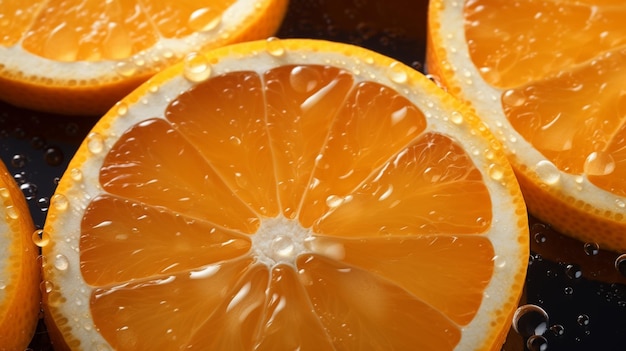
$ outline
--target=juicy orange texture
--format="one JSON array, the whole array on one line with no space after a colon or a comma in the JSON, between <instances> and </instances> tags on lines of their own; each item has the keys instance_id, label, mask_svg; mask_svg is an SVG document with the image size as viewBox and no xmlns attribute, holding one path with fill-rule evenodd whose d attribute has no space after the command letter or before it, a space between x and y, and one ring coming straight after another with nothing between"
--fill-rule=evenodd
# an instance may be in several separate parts
<instances>
[{"instance_id":1,"label":"juicy orange texture","mask_svg":"<svg viewBox=\"0 0 626 351\"><path fill-rule=\"evenodd\" d=\"M59 289L51 290L46 300L51 318L72 348L104 344L116 349L195 348L221 350L327 349L450 350L467 345L498 349L522 287L527 255L527 227L525 209L511 170L500 152L490 152L491 176L478 153L465 151L470 144L489 148L491 136L483 129L472 132L476 145L433 127L425 112L399 90L329 63L287 63L293 59L317 52L353 50L355 55L389 66L389 60L351 46L314 41L274 41L244 44L205 55L215 68L223 55L261 55L256 64L225 60L228 69L177 92L160 113L145 115L134 112L133 101L141 101L141 94L159 94L170 88L150 89L185 70L181 65L154 79L118 105L94 129L73 160L58 188L53 210L60 198L68 200L71 210L52 211L45 228L53 243L43 249L47 255L60 255L70 261L70 267L46 266L44 272ZM89 306L88 337L64 317L83 296L69 285L84 280ZM461 109L453 113L464 114L463 108L418 73L410 71L409 76L435 97ZM502 224L503 241L494 235L496 223L506 218L515 222ZM62 250L64 243L76 241L80 254ZM505 287L496 287L505 267L510 270ZM462 335L472 322L482 335ZM478 127L478 121L467 111L465 122ZM252 70L232 69L232 65L265 67ZM393 71L396 81L409 79ZM115 133L117 123L130 124ZM504 246L511 257L499 257Z\"/></svg>"},{"instance_id":2,"label":"juicy orange texture","mask_svg":"<svg viewBox=\"0 0 626 351\"><path fill-rule=\"evenodd\" d=\"M0 12L0 75L0 97L13 104L32 109L74 115L91 114L103 114L125 95L156 72L181 59L190 52L240 41L264 38L274 33L280 24L287 6L286 0L188 0L184 1L174 0L153 1L149 0L72 0L60 1L38 0L11 0L3 2Z\"/></svg>"},{"instance_id":3,"label":"juicy orange texture","mask_svg":"<svg viewBox=\"0 0 626 351\"><path fill-rule=\"evenodd\" d=\"M530 212L565 233L584 241L596 242L608 249L619 251L626 249L626 164L626 131L624 82L626 77L626 30L623 23L626 7L622 1L542 1L528 0L517 2L494 0L472 0L459 3L436 1L431 2L429 68L453 94L469 103L502 141L517 172Z\"/></svg>"}]
</instances>

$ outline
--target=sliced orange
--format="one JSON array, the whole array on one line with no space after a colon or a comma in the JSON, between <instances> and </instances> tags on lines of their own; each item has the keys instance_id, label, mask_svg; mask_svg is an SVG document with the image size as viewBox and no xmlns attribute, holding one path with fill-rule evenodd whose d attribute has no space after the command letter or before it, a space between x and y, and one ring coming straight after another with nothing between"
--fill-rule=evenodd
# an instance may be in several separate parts
<instances>
[{"instance_id":1,"label":"sliced orange","mask_svg":"<svg viewBox=\"0 0 626 351\"><path fill-rule=\"evenodd\" d=\"M34 226L23 194L4 165L0 160L0 350L23 350L27 348L36 328L40 310L40 271L38 259L39 251L32 238L35 232Z\"/></svg>"},{"instance_id":2,"label":"sliced orange","mask_svg":"<svg viewBox=\"0 0 626 351\"><path fill-rule=\"evenodd\" d=\"M626 251L626 61L626 28L623 23L626 6L624 2L615 0L570 2L564 1L549 2L528 0L514 2L491 0L455 1L433 0L429 9L429 32L428 69L452 94L467 102L486 123L503 144L517 174L530 212L562 232L583 241L599 243L603 248L618 251Z\"/></svg>"},{"instance_id":3,"label":"sliced orange","mask_svg":"<svg viewBox=\"0 0 626 351\"><path fill-rule=\"evenodd\" d=\"M96 125L74 156L54 195L44 229L51 243L44 247L47 318L71 348L135 350L196 348L206 350L499 350L522 291L528 256L528 225L524 201L510 166L491 133L471 112L420 73L385 56L351 45L312 40L271 39L229 46L202 53L153 77L106 114Z\"/></svg>"},{"instance_id":4,"label":"sliced orange","mask_svg":"<svg viewBox=\"0 0 626 351\"><path fill-rule=\"evenodd\" d=\"M82 1L10 0L3 2L0 8L0 68L0 98L15 105L32 109L74 115L102 115L116 102L150 76L183 57L190 52L246 40L266 38L278 29L287 7L288 0L116 0L108 1L94 0Z\"/></svg>"}]
</instances>

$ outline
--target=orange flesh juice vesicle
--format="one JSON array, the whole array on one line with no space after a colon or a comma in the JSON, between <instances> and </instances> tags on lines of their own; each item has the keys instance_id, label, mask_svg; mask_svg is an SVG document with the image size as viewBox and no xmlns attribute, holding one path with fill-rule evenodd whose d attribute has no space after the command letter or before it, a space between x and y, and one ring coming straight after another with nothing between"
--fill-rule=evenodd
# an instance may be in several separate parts
<instances>
[{"instance_id":1,"label":"orange flesh juice vesicle","mask_svg":"<svg viewBox=\"0 0 626 351\"><path fill-rule=\"evenodd\" d=\"M165 345L236 350L294 349L314 350L331 345L336 349L380 348L450 350L459 340L462 326L471 321L481 302L483 292L492 275L494 250L489 239L479 235L490 227L492 205L481 175L465 152L449 136L425 131L426 121L420 110L390 88L372 82L356 83L352 75L333 67L311 66L282 66L259 75L253 72L235 72L212 78L194 87L170 104L163 119L153 118L134 126L121 136L103 162L100 181L106 193L93 200L83 216L81 242L81 271L87 283L95 287L90 304L95 323L109 343L122 349L149 349ZM270 255L262 259L255 255L261 252L293 248L305 248L283 260ZM272 242L262 243L256 230L278 231ZM306 239L297 246L295 236L305 233Z\"/></svg>"},{"instance_id":2,"label":"orange flesh juice vesicle","mask_svg":"<svg viewBox=\"0 0 626 351\"><path fill-rule=\"evenodd\" d=\"M528 1L522 6L514 2L491 0L467 1L465 9L465 32L472 60L488 83L503 89L502 106L506 116L517 131L560 170L577 175L585 174L597 186L620 196L626 195L626 153L623 140L626 136L626 95L623 88L626 77L626 28L623 24L626 8L621 1L614 0L572 3L564 1L547 2Z\"/></svg>"},{"instance_id":3,"label":"orange flesh juice vesicle","mask_svg":"<svg viewBox=\"0 0 626 351\"><path fill-rule=\"evenodd\" d=\"M196 32L209 31L217 27L221 20L221 13L236 1L214 1L209 6L201 7L194 2L174 0L160 1L123 0L111 1L92 0L72 1L37 1L23 4L15 0L7 2L0 11L0 25L3 35L0 39L0 45L9 46L17 44L21 38L23 47L33 54L59 61L95 61L109 59L124 59L152 46L162 38L182 38ZM20 33L25 33L23 39Z\"/></svg>"}]
</instances>

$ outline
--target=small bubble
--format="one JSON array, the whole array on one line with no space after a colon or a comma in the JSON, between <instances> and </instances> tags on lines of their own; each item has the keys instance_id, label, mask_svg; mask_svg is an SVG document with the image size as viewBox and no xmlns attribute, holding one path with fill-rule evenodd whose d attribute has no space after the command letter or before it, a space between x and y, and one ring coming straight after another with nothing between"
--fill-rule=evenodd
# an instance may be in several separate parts
<instances>
[{"instance_id":1,"label":"small bubble","mask_svg":"<svg viewBox=\"0 0 626 351\"><path fill-rule=\"evenodd\" d=\"M390 64L387 74L389 78L390 79L394 82L399 84L406 83L408 79L408 76L402 64L398 62L394 62Z\"/></svg>"},{"instance_id":2,"label":"small bubble","mask_svg":"<svg viewBox=\"0 0 626 351\"><path fill-rule=\"evenodd\" d=\"M34 231L32 235L32 239L35 244L39 247L43 247L49 244L50 240L50 238L48 234L39 228L38 230Z\"/></svg>"},{"instance_id":3,"label":"small bubble","mask_svg":"<svg viewBox=\"0 0 626 351\"><path fill-rule=\"evenodd\" d=\"M87 137L87 146L88 150L94 154L97 154L103 151L104 147L104 139L102 135L98 133L94 132L91 132Z\"/></svg>"},{"instance_id":4,"label":"small bubble","mask_svg":"<svg viewBox=\"0 0 626 351\"><path fill-rule=\"evenodd\" d=\"M27 200L31 200L35 198L37 194L38 189L36 184L28 182L21 184L20 185L20 189L24 195L25 199Z\"/></svg>"},{"instance_id":5,"label":"small bubble","mask_svg":"<svg viewBox=\"0 0 626 351\"><path fill-rule=\"evenodd\" d=\"M547 241L547 236L543 233L536 233L534 236L534 238L535 242L539 244L544 243Z\"/></svg>"},{"instance_id":6,"label":"small bubble","mask_svg":"<svg viewBox=\"0 0 626 351\"><path fill-rule=\"evenodd\" d=\"M49 207L50 201L48 197L42 197L37 200L37 205L39 209L43 212L47 211Z\"/></svg>"},{"instance_id":7,"label":"small bubble","mask_svg":"<svg viewBox=\"0 0 626 351\"><path fill-rule=\"evenodd\" d=\"M555 324L549 327L550 331L556 336L563 336L565 333L565 328L560 324Z\"/></svg>"},{"instance_id":8,"label":"small bubble","mask_svg":"<svg viewBox=\"0 0 626 351\"><path fill-rule=\"evenodd\" d=\"M119 116L123 116L127 114L128 110L128 105L124 102L118 102L116 106L116 111L118 115Z\"/></svg>"},{"instance_id":9,"label":"small bubble","mask_svg":"<svg viewBox=\"0 0 626 351\"><path fill-rule=\"evenodd\" d=\"M588 326L590 322L590 319L588 315L584 314L580 314L577 318L577 323L581 326Z\"/></svg>"},{"instance_id":10,"label":"small bubble","mask_svg":"<svg viewBox=\"0 0 626 351\"><path fill-rule=\"evenodd\" d=\"M614 262L615 267L620 274L626 277L626 254L621 254L616 258L615 263Z\"/></svg>"},{"instance_id":11,"label":"small bubble","mask_svg":"<svg viewBox=\"0 0 626 351\"><path fill-rule=\"evenodd\" d=\"M44 147L46 143L45 139L43 137L39 136L33 136L31 140L31 147L36 150L38 150Z\"/></svg>"},{"instance_id":12,"label":"small bubble","mask_svg":"<svg viewBox=\"0 0 626 351\"><path fill-rule=\"evenodd\" d=\"M69 203L68 198L61 194L54 194L51 200L52 206L57 210L62 211L66 210L69 206Z\"/></svg>"},{"instance_id":13,"label":"small bubble","mask_svg":"<svg viewBox=\"0 0 626 351\"><path fill-rule=\"evenodd\" d=\"M597 243L593 242L588 242L584 244L583 249L586 255L590 256L594 256L599 254L599 246Z\"/></svg>"},{"instance_id":14,"label":"small bubble","mask_svg":"<svg viewBox=\"0 0 626 351\"><path fill-rule=\"evenodd\" d=\"M53 283L47 280L43 280L45 281L41 282L41 291L47 293L51 293L54 288L54 287Z\"/></svg>"},{"instance_id":15,"label":"small bubble","mask_svg":"<svg viewBox=\"0 0 626 351\"><path fill-rule=\"evenodd\" d=\"M535 170L538 176L545 184L549 185L553 185L559 182L560 178L560 172L558 168L551 162L547 160L543 160L536 163Z\"/></svg>"},{"instance_id":16,"label":"small bubble","mask_svg":"<svg viewBox=\"0 0 626 351\"><path fill-rule=\"evenodd\" d=\"M44 154L44 159L46 163L50 166L58 166L62 164L64 159L64 155L61 149L55 146L52 146L45 149Z\"/></svg>"},{"instance_id":17,"label":"small bubble","mask_svg":"<svg viewBox=\"0 0 626 351\"><path fill-rule=\"evenodd\" d=\"M497 164L491 164L489 167L488 171L488 175L494 180L499 181L503 179L504 175L504 171L503 167Z\"/></svg>"},{"instance_id":18,"label":"small bubble","mask_svg":"<svg viewBox=\"0 0 626 351\"><path fill-rule=\"evenodd\" d=\"M266 44L267 50L269 54L275 57L280 57L284 55L285 53L285 49L280 39L275 37L271 37L266 40Z\"/></svg>"},{"instance_id":19,"label":"small bubble","mask_svg":"<svg viewBox=\"0 0 626 351\"><path fill-rule=\"evenodd\" d=\"M527 304L519 307L514 313L512 325L515 331L522 337L527 338L533 335L541 335L546 331L548 324L548 314L539 306L532 304Z\"/></svg>"},{"instance_id":20,"label":"small bubble","mask_svg":"<svg viewBox=\"0 0 626 351\"><path fill-rule=\"evenodd\" d=\"M567 277L571 279L580 279L582 276L582 271L580 267L578 265L574 264L568 264L565 268L565 272Z\"/></svg>"},{"instance_id":21,"label":"small bubble","mask_svg":"<svg viewBox=\"0 0 626 351\"><path fill-rule=\"evenodd\" d=\"M14 220L19 218L19 214L17 210L12 206L6 206L5 210L6 212L7 217Z\"/></svg>"},{"instance_id":22,"label":"small bubble","mask_svg":"<svg viewBox=\"0 0 626 351\"><path fill-rule=\"evenodd\" d=\"M615 161L613 157L610 153L606 152L593 152L589 154L584 163L584 171L586 175L602 176L610 174L615 170L616 165Z\"/></svg>"},{"instance_id":23,"label":"small bubble","mask_svg":"<svg viewBox=\"0 0 626 351\"><path fill-rule=\"evenodd\" d=\"M62 271L68 270L69 266L69 262L68 258L64 255L60 254L55 255L54 266L57 270Z\"/></svg>"},{"instance_id":24,"label":"small bubble","mask_svg":"<svg viewBox=\"0 0 626 351\"><path fill-rule=\"evenodd\" d=\"M210 77L212 70L210 65L206 57L199 53L194 52L185 56L184 63L184 70L183 75L190 81L196 83L204 81Z\"/></svg>"},{"instance_id":25,"label":"small bubble","mask_svg":"<svg viewBox=\"0 0 626 351\"><path fill-rule=\"evenodd\" d=\"M570 286L566 287L565 286L564 291L565 295L573 295L574 290L573 287L568 287Z\"/></svg>"},{"instance_id":26,"label":"small bubble","mask_svg":"<svg viewBox=\"0 0 626 351\"><path fill-rule=\"evenodd\" d=\"M528 350L531 351L544 351L548 350L548 343L546 339L546 338L540 335L532 335L527 339L526 344Z\"/></svg>"},{"instance_id":27,"label":"small bubble","mask_svg":"<svg viewBox=\"0 0 626 351\"><path fill-rule=\"evenodd\" d=\"M624 200L620 199L615 199L615 204L619 209L623 209L626 208L626 202Z\"/></svg>"},{"instance_id":28,"label":"small bubble","mask_svg":"<svg viewBox=\"0 0 626 351\"><path fill-rule=\"evenodd\" d=\"M22 168L26 165L27 161L27 159L25 155L21 154L16 154L12 156L11 161L11 165L16 168Z\"/></svg>"}]
</instances>

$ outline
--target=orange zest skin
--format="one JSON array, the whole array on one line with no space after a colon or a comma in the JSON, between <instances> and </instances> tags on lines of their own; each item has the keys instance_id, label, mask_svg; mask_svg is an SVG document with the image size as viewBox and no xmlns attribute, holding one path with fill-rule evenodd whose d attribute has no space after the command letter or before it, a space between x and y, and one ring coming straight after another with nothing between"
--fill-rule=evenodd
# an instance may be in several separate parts
<instances>
[{"instance_id":1,"label":"orange zest skin","mask_svg":"<svg viewBox=\"0 0 626 351\"><path fill-rule=\"evenodd\" d=\"M4 271L0 273L0 350L21 350L26 349L36 329L40 308L40 272L38 260L39 252L31 237L34 231L34 226L25 200L22 193L15 183L15 181L4 165L0 161L0 212L7 227L6 232L1 233L1 242L8 255L0 257L4 261L0 268L4 267Z\"/></svg>"}]
</instances>

